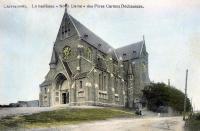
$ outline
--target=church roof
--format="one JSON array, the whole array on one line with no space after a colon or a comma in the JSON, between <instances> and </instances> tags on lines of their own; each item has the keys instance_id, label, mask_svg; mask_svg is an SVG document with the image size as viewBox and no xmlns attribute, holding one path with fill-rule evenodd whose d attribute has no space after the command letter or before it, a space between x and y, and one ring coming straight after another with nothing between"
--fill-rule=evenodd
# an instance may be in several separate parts
<instances>
[{"instance_id":1,"label":"church roof","mask_svg":"<svg viewBox=\"0 0 200 131\"><path fill-rule=\"evenodd\" d=\"M140 55L144 44L144 40L142 41L128 45L120 48L116 49L116 52L119 58L121 57L123 61L124 60L128 60L138 58Z\"/></svg>"},{"instance_id":2,"label":"church roof","mask_svg":"<svg viewBox=\"0 0 200 131\"><path fill-rule=\"evenodd\" d=\"M144 40L139 42L135 43L119 48L115 49L102 39L91 31L86 27L78 21L65 10L65 11L62 22L66 19L63 19L67 16L70 20L76 30L78 35L79 35L80 39L86 42L94 47L100 51L106 54L110 54L114 60L127 60L134 59L139 57L141 53L141 51L145 42ZM56 59L57 55L55 50L53 50L52 58L50 63L56 63Z\"/></svg>"},{"instance_id":3,"label":"church roof","mask_svg":"<svg viewBox=\"0 0 200 131\"><path fill-rule=\"evenodd\" d=\"M82 73L78 73L80 74L76 75L75 79L77 79L86 78L88 73L90 72L84 72Z\"/></svg>"},{"instance_id":4,"label":"church roof","mask_svg":"<svg viewBox=\"0 0 200 131\"><path fill-rule=\"evenodd\" d=\"M103 40L98 36L95 34L82 24L70 15L69 16L77 31L79 35L82 40L88 43L99 50L100 51L106 54L111 53L112 57L112 58L117 60L117 59L116 55L114 51L114 48L109 45L108 43Z\"/></svg>"},{"instance_id":5,"label":"church roof","mask_svg":"<svg viewBox=\"0 0 200 131\"><path fill-rule=\"evenodd\" d=\"M69 16L77 31L81 39L85 41L96 48L102 52L106 54L111 53L113 59L118 60L121 56L122 60L127 60L131 59L138 58L142 49L144 42L144 40L136 43L131 44L127 46L122 47L117 49L115 49L108 44L108 43L103 40L98 36L95 34L82 24L73 17L70 14ZM126 56L124 55L122 54L126 54Z\"/></svg>"},{"instance_id":6,"label":"church roof","mask_svg":"<svg viewBox=\"0 0 200 131\"><path fill-rule=\"evenodd\" d=\"M40 84L40 87L48 86L53 82L49 81L46 80L44 81Z\"/></svg>"}]
</instances>

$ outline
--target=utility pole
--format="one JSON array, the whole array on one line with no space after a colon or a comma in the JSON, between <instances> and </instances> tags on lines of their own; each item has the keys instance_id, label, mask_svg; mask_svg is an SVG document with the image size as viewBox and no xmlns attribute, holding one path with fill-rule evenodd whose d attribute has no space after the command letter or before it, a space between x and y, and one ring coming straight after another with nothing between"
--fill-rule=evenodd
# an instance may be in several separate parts
<instances>
[{"instance_id":1,"label":"utility pole","mask_svg":"<svg viewBox=\"0 0 200 131\"><path fill-rule=\"evenodd\" d=\"M186 74L185 87L185 93L184 106L184 115L183 113L184 117L183 115L183 120L185 120L186 111L186 107L187 93L187 85L188 73L188 69L186 70Z\"/></svg>"},{"instance_id":2,"label":"utility pole","mask_svg":"<svg viewBox=\"0 0 200 131\"><path fill-rule=\"evenodd\" d=\"M168 79L168 85L170 88L170 79Z\"/></svg>"},{"instance_id":3,"label":"utility pole","mask_svg":"<svg viewBox=\"0 0 200 131\"><path fill-rule=\"evenodd\" d=\"M191 105L191 113L193 113L193 108L192 99L192 97L190 101Z\"/></svg>"}]
</instances>

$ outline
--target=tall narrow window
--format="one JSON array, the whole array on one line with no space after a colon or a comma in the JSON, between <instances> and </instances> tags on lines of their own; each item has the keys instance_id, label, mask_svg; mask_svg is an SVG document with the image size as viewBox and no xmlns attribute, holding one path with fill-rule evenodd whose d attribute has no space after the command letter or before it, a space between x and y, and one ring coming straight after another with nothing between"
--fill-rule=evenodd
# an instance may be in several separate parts
<instances>
[{"instance_id":1,"label":"tall narrow window","mask_svg":"<svg viewBox=\"0 0 200 131\"><path fill-rule=\"evenodd\" d=\"M115 81L114 85L115 83L115 93L118 94L118 81L116 77L114 83Z\"/></svg>"},{"instance_id":2,"label":"tall narrow window","mask_svg":"<svg viewBox=\"0 0 200 131\"><path fill-rule=\"evenodd\" d=\"M101 79L102 75L100 73L99 75L99 90L103 89L102 88L102 77Z\"/></svg>"},{"instance_id":3,"label":"tall narrow window","mask_svg":"<svg viewBox=\"0 0 200 131\"><path fill-rule=\"evenodd\" d=\"M47 88L44 88L45 94L47 93Z\"/></svg>"},{"instance_id":4,"label":"tall narrow window","mask_svg":"<svg viewBox=\"0 0 200 131\"><path fill-rule=\"evenodd\" d=\"M85 54L84 52L86 58L89 60L92 60L92 49L89 47L88 46L85 50Z\"/></svg>"},{"instance_id":5,"label":"tall narrow window","mask_svg":"<svg viewBox=\"0 0 200 131\"><path fill-rule=\"evenodd\" d=\"M82 88L82 81L80 81L80 88Z\"/></svg>"},{"instance_id":6,"label":"tall narrow window","mask_svg":"<svg viewBox=\"0 0 200 131\"><path fill-rule=\"evenodd\" d=\"M113 82L115 92L116 94L116 79L115 77L113 81L114 83Z\"/></svg>"},{"instance_id":7,"label":"tall narrow window","mask_svg":"<svg viewBox=\"0 0 200 131\"><path fill-rule=\"evenodd\" d=\"M103 80L104 84L104 85L103 89L106 90L106 84L107 84L106 80L106 76L104 76L104 82Z\"/></svg>"}]
</instances>

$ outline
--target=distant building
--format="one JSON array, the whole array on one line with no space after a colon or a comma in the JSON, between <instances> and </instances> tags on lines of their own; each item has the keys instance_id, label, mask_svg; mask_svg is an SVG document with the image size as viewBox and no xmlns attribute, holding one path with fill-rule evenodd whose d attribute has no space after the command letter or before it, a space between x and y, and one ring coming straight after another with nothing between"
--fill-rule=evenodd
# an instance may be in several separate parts
<instances>
[{"instance_id":1,"label":"distant building","mask_svg":"<svg viewBox=\"0 0 200 131\"><path fill-rule=\"evenodd\" d=\"M18 101L17 103L18 107L39 107L39 101L37 100L33 100L31 101Z\"/></svg>"},{"instance_id":2,"label":"distant building","mask_svg":"<svg viewBox=\"0 0 200 131\"><path fill-rule=\"evenodd\" d=\"M49 64L50 65L50 69L46 76L44 81L40 85L40 92L39 96L40 106L54 106L62 104L75 105L87 105L110 106L118 106L122 107L127 106L132 107L141 100L142 93L141 91L144 87L146 85L150 83L148 72L148 55L145 44L145 40L116 49L115 49L88 29L65 11L57 36L53 49L51 60Z\"/></svg>"},{"instance_id":3,"label":"distant building","mask_svg":"<svg viewBox=\"0 0 200 131\"><path fill-rule=\"evenodd\" d=\"M19 104L17 103L11 103L8 105L3 107L19 107Z\"/></svg>"}]
</instances>

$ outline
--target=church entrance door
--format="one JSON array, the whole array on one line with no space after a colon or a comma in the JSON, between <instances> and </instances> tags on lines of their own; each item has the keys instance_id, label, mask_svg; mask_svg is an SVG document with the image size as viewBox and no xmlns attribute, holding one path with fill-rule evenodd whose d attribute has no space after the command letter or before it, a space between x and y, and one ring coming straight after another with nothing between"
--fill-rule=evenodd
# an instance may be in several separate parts
<instances>
[{"instance_id":1,"label":"church entrance door","mask_svg":"<svg viewBox=\"0 0 200 131\"><path fill-rule=\"evenodd\" d=\"M67 80L67 79L64 75L60 73L60 74L57 75L55 81L56 79L56 88L55 88L57 92L61 92L57 95L57 99L59 97L60 99L59 104L69 104L70 102L69 96L70 94L70 87L69 80Z\"/></svg>"},{"instance_id":2,"label":"church entrance door","mask_svg":"<svg viewBox=\"0 0 200 131\"><path fill-rule=\"evenodd\" d=\"M62 104L68 104L69 102L69 92L65 92L67 93L62 93Z\"/></svg>"}]
</instances>

